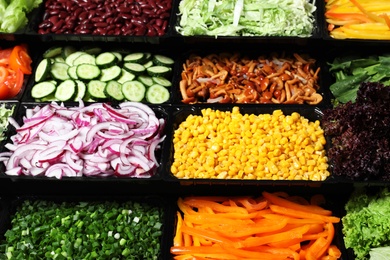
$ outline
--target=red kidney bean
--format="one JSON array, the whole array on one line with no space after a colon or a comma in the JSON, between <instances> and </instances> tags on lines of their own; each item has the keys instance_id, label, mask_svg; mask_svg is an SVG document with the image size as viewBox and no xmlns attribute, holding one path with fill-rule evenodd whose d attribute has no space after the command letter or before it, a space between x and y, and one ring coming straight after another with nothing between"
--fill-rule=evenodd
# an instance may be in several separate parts
<instances>
[{"instance_id":1,"label":"red kidney bean","mask_svg":"<svg viewBox=\"0 0 390 260\"><path fill-rule=\"evenodd\" d=\"M45 9L42 22L38 26L39 33L58 33L75 34L80 33L85 34L89 33L100 34L98 33L119 35L121 33L124 35L145 35L150 36L163 35L167 27L173 0L143 0L139 1L119 0L47 0L45 3ZM106 31L99 29L105 27ZM60 20L62 24L58 25Z\"/></svg>"}]
</instances>

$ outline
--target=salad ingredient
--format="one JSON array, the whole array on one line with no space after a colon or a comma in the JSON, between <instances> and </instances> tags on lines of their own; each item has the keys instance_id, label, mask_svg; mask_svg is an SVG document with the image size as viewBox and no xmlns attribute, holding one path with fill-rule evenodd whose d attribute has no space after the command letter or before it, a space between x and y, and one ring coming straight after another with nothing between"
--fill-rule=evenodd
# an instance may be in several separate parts
<instances>
[{"instance_id":1,"label":"salad ingredient","mask_svg":"<svg viewBox=\"0 0 390 260\"><path fill-rule=\"evenodd\" d=\"M16 97L20 92L24 82L25 75L31 74L31 66L32 60L28 52L27 46L23 44L4 49L0 49L0 99L8 99Z\"/></svg>"},{"instance_id":2,"label":"salad ingredient","mask_svg":"<svg viewBox=\"0 0 390 260\"><path fill-rule=\"evenodd\" d=\"M13 105L10 106L3 103L4 104L0 104L0 141L6 140L4 139L6 138L5 134L8 128L9 123L8 122L8 118L12 116L14 112L15 106Z\"/></svg>"},{"instance_id":3,"label":"salad ingredient","mask_svg":"<svg viewBox=\"0 0 390 260\"><path fill-rule=\"evenodd\" d=\"M184 179L193 178L280 180L302 180L323 181L330 175L324 146L326 142L323 131L318 120L311 122L296 112L285 116L281 110L276 110L271 114L241 114L238 107L233 107L232 111L213 110L209 108L200 110L201 115L190 114L174 131L173 143L174 147L173 162L170 168L172 173L175 177Z\"/></svg>"},{"instance_id":4,"label":"salad ingredient","mask_svg":"<svg viewBox=\"0 0 390 260\"><path fill-rule=\"evenodd\" d=\"M0 32L7 33L14 33L23 28L27 25L28 21L27 15L34 9L38 7L43 1L41 0L14 0L10 1L6 0L0 0Z\"/></svg>"},{"instance_id":5,"label":"salad ingredient","mask_svg":"<svg viewBox=\"0 0 390 260\"><path fill-rule=\"evenodd\" d=\"M152 177L159 165L155 153L160 147L165 137L162 132L165 124L165 118L158 118L154 111L144 104L131 102L122 102L117 109L105 103L96 103L86 106L80 101L79 107L66 107L53 102L48 104L27 109L21 127L15 120L9 121L16 127L16 133L11 138L11 142L4 146L11 152L2 154L1 160L5 162L6 168L5 174L13 175L43 176L56 178L90 176L103 177L110 176L144 178Z\"/></svg>"},{"instance_id":6,"label":"salad ingredient","mask_svg":"<svg viewBox=\"0 0 390 260\"><path fill-rule=\"evenodd\" d=\"M325 134L331 138L332 144L328 150L328 158L333 170L332 173L336 176L340 176L348 179L364 181L367 180L390 180L390 159L389 155L390 151L388 126L390 121L390 88L386 87L380 83L364 82L360 85L355 103L349 102L345 104L341 104L334 108L325 110L322 119L322 126Z\"/></svg>"},{"instance_id":7,"label":"salad ingredient","mask_svg":"<svg viewBox=\"0 0 390 260\"><path fill-rule=\"evenodd\" d=\"M347 55L336 57L333 61L328 63L329 67L329 72L335 77L335 82L330 86L330 90L335 98L335 105L342 103L346 103L349 101L355 102L357 93L360 85L363 82L380 82L387 86L390 85L390 71L389 67L390 63L390 55L354 55Z\"/></svg>"},{"instance_id":8,"label":"salad ingredient","mask_svg":"<svg viewBox=\"0 0 390 260\"><path fill-rule=\"evenodd\" d=\"M210 259L317 259L323 257L331 257L338 260L341 256L341 251L332 243L335 235L334 224L341 222L339 217L333 216L333 213L317 205L313 205L303 197L289 195L283 192L263 192L261 197L190 196L178 199L177 203L178 207L174 238L174 243L170 250L175 259L193 259L193 257L201 256ZM286 212L292 211L301 212L303 216L292 216L274 211L274 207L284 208ZM298 208L314 208L314 212L295 210ZM266 198L271 198L276 204ZM321 215L322 210L327 215Z\"/></svg>"},{"instance_id":9,"label":"salad ingredient","mask_svg":"<svg viewBox=\"0 0 390 260\"><path fill-rule=\"evenodd\" d=\"M167 32L169 19L171 14L172 4L172 0L163 0L136 2L131 2L123 0L115 1L101 1L87 0L82 2L67 0L62 3L55 0L50 0L45 2L45 11L42 22L38 25L38 34L80 34L101 35L124 36L162 36Z\"/></svg>"},{"instance_id":10,"label":"salad ingredient","mask_svg":"<svg viewBox=\"0 0 390 260\"><path fill-rule=\"evenodd\" d=\"M291 55L281 54L261 55L256 58L251 58L247 55L236 53L222 53L218 54L210 54L203 57L195 54L190 55L183 65L183 69L181 74L180 89L183 103L199 103L203 102L212 103L238 103L291 104L304 104L317 105L323 100L322 95L318 92L319 88L319 76L320 68L316 64L316 60L305 54L294 53Z\"/></svg>"},{"instance_id":11,"label":"salad ingredient","mask_svg":"<svg viewBox=\"0 0 390 260\"><path fill-rule=\"evenodd\" d=\"M57 202L46 200L25 200L20 203L11 219L11 228L5 232L5 241L2 242L5 252L1 252L9 259L27 259L32 257L42 259L103 259L108 257L112 259L119 259L131 257L139 259L156 259L160 256L162 231L164 214L161 208L146 201L103 201Z\"/></svg>"},{"instance_id":12,"label":"salad ingredient","mask_svg":"<svg viewBox=\"0 0 390 260\"><path fill-rule=\"evenodd\" d=\"M370 249L370 254L369 252L370 260L385 260L390 258L390 247L388 246L384 247L378 247Z\"/></svg>"},{"instance_id":13,"label":"salad ingredient","mask_svg":"<svg viewBox=\"0 0 390 260\"><path fill-rule=\"evenodd\" d=\"M241 0L235 1L210 0L206 1L194 0L182 0L179 4L179 23L176 27L177 32L185 36L204 35L219 37L217 36L289 36L308 37L312 35L314 28L314 13L316 9L314 2L310 1L285 0L267 1Z\"/></svg>"},{"instance_id":14,"label":"salad ingredient","mask_svg":"<svg viewBox=\"0 0 390 260\"><path fill-rule=\"evenodd\" d=\"M372 189L360 187L353 192L345 205L346 214L342 219L343 226L342 231L344 235L344 241L346 248L352 248L357 260L374 259L369 257L370 254L377 255L381 253L389 252L388 241L390 226L388 221L390 214L390 193L387 187ZM387 247L387 249L381 249L381 247Z\"/></svg>"},{"instance_id":15,"label":"salad ingredient","mask_svg":"<svg viewBox=\"0 0 390 260\"><path fill-rule=\"evenodd\" d=\"M125 50L118 51L114 50L109 51L98 48L89 49L85 47L78 49L72 46L54 46L43 52L43 59L39 62L35 72L35 83L32 88L31 92L31 96L34 100L39 102L56 101L78 101L80 98L87 102L106 101L130 101L145 102L153 104L160 104L168 101L171 95L167 88L171 86L171 73L174 62L172 58L161 54L154 54L146 52L129 52ZM44 85L50 85L61 86L64 82L72 87L66 89L66 95L57 87L55 92L49 91L42 91ZM162 87L155 87L148 91L150 97L156 98L147 98L146 89L155 84ZM154 71L158 77L149 75L149 70ZM165 61L164 65L156 65L161 63ZM157 71L152 69L156 68L161 68ZM147 85L150 80L152 85ZM163 99L161 93L165 94ZM149 81L145 81L146 76Z\"/></svg>"},{"instance_id":16,"label":"salad ingredient","mask_svg":"<svg viewBox=\"0 0 390 260\"><path fill-rule=\"evenodd\" d=\"M390 21L389 17L390 13L390 7L387 1L379 0L368 1L356 0L342 1L344 0L325 0L325 17L328 24L328 29L330 36L336 39L359 39L382 40L390 40Z\"/></svg>"}]
</instances>

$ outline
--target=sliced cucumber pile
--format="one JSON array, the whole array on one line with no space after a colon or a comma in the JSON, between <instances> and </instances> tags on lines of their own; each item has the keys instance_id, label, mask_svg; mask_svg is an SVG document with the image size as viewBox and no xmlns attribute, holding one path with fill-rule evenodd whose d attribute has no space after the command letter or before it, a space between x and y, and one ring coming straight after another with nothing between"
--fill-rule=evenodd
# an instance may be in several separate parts
<instances>
[{"instance_id":1,"label":"sliced cucumber pile","mask_svg":"<svg viewBox=\"0 0 390 260\"><path fill-rule=\"evenodd\" d=\"M88 46L81 48L76 48L72 46L55 46L45 51L42 56L42 60L38 64L35 71L35 83L31 90L31 95L37 102L54 101L76 101L81 100L89 102L106 101L110 100L115 101L128 101L145 102L155 104L160 104L169 101L170 97L170 91L169 89L172 85L171 77L174 60L170 57L159 54L154 54L147 52L128 52L113 50L104 50L100 47Z\"/></svg>"}]
</instances>

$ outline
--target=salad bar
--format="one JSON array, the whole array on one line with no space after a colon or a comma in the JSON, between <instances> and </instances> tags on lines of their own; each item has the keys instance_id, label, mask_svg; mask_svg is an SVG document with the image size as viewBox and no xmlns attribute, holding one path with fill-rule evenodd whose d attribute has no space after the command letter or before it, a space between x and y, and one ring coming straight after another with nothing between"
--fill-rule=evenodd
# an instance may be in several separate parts
<instances>
[{"instance_id":1,"label":"salad bar","mask_svg":"<svg viewBox=\"0 0 390 260\"><path fill-rule=\"evenodd\" d=\"M166 260L213 259L362 260L389 259L389 223L390 138L388 128L390 121L390 79L388 42L390 6L385 0L270 1L240 0L235 1L159 0L132 1L68 0L0 1L0 135L0 259L151 259Z\"/></svg>"}]
</instances>

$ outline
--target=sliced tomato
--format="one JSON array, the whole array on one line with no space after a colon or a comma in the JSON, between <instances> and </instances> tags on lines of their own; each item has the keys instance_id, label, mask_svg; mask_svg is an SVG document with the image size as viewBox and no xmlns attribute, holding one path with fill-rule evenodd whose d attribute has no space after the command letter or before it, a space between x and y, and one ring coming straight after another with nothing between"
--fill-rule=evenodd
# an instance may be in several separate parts
<instances>
[{"instance_id":1,"label":"sliced tomato","mask_svg":"<svg viewBox=\"0 0 390 260\"><path fill-rule=\"evenodd\" d=\"M9 90L10 90L7 84L6 83L8 79L9 74L8 69L2 66L0 66L0 99L7 99L9 95Z\"/></svg>"},{"instance_id":2,"label":"sliced tomato","mask_svg":"<svg viewBox=\"0 0 390 260\"><path fill-rule=\"evenodd\" d=\"M0 65L8 65L9 63L9 59L12 52L13 48L6 48L8 49L4 49L0 50Z\"/></svg>"},{"instance_id":3,"label":"sliced tomato","mask_svg":"<svg viewBox=\"0 0 390 260\"><path fill-rule=\"evenodd\" d=\"M8 97L11 98L13 98L17 96L21 90L23 86L24 78L24 73L19 69L14 73L12 73L12 77L9 76L8 79L9 83L8 87L9 89L9 93Z\"/></svg>"},{"instance_id":4,"label":"sliced tomato","mask_svg":"<svg viewBox=\"0 0 390 260\"><path fill-rule=\"evenodd\" d=\"M14 47L9 58L9 62L10 68L16 71L19 69L25 74L31 74L32 70L31 66L32 60L27 51L27 49L25 46L17 45L18 46L14 46Z\"/></svg>"}]
</instances>

